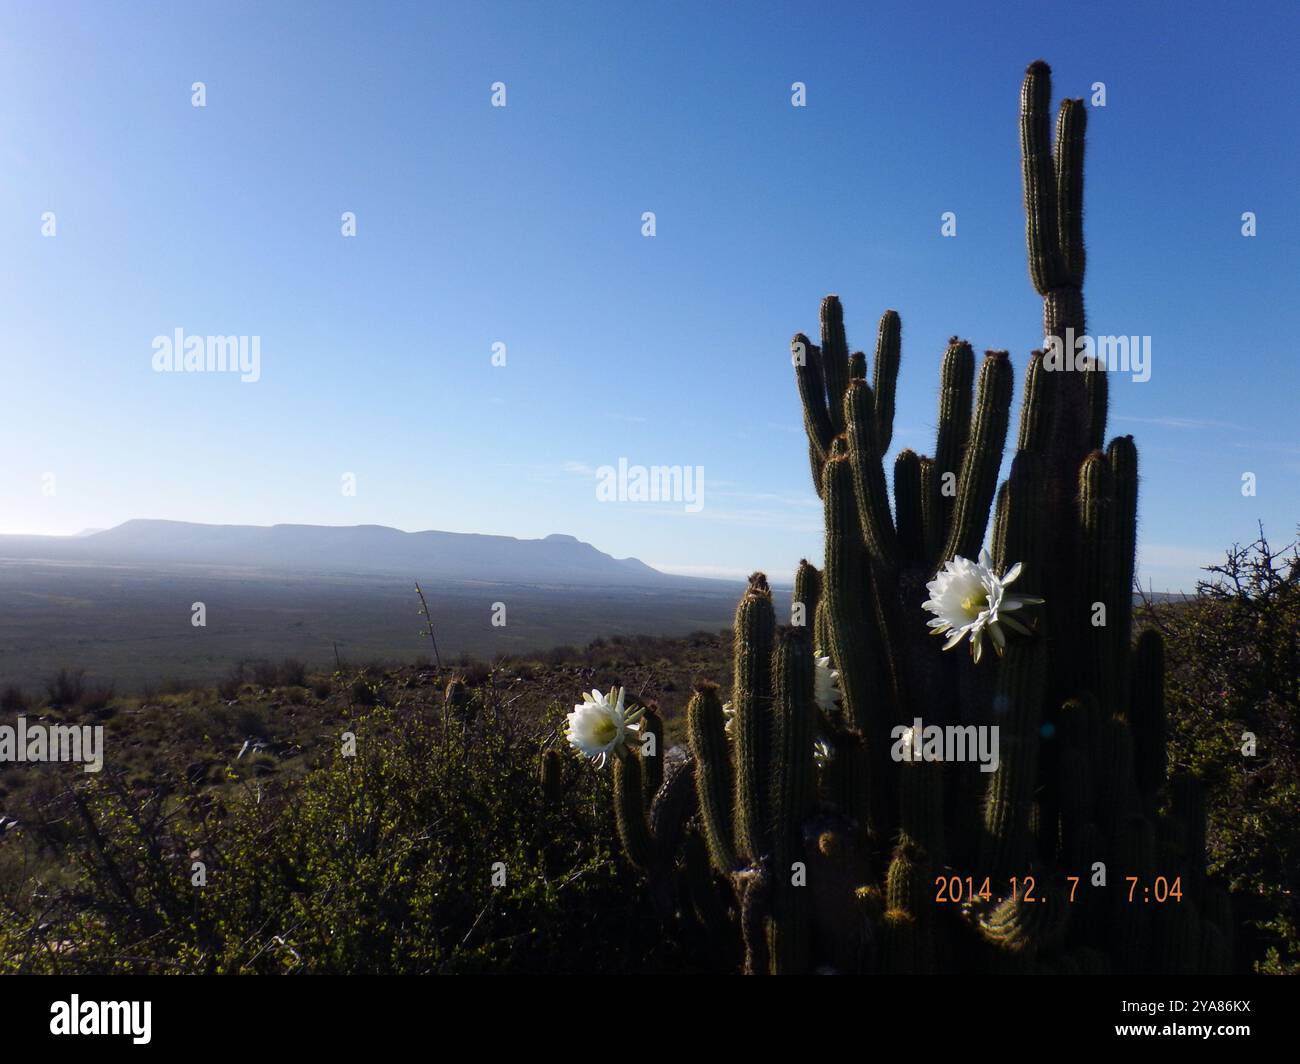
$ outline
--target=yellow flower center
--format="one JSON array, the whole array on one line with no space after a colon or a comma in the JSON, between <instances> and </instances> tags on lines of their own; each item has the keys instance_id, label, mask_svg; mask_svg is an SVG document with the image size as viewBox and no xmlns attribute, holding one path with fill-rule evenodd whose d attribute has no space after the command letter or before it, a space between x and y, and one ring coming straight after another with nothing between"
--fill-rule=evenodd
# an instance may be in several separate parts
<instances>
[{"instance_id":1,"label":"yellow flower center","mask_svg":"<svg viewBox=\"0 0 1300 1064\"><path fill-rule=\"evenodd\" d=\"M988 601L987 592L982 590L977 595L973 595L963 600L961 604L962 609L969 617L973 618L977 617L980 612L987 607Z\"/></svg>"},{"instance_id":2,"label":"yellow flower center","mask_svg":"<svg viewBox=\"0 0 1300 1064\"><path fill-rule=\"evenodd\" d=\"M594 736L597 741L598 745L606 745L614 741L617 735L617 725L611 716L603 716L594 728Z\"/></svg>"}]
</instances>

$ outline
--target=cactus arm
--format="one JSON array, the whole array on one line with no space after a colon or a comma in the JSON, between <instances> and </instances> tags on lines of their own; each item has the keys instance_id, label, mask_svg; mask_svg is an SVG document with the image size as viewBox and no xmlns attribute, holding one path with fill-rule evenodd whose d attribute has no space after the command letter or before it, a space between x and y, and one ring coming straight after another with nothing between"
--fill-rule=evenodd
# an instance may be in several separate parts
<instances>
[{"instance_id":1,"label":"cactus arm","mask_svg":"<svg viewBox=\"0 0 1300 1064\"><path fill-rule=\"evenodd\" d=\"M1006 351L988 351L980 372L978 392L968 445L964 456L951 525L943 554L944 559L958 556L973 557L978 554L996 489L1008 425L1012 385L1012 367Z\"/></svg>"},{"instance_id":2,"label":"cactus arm","mask_svg":"<svg viewBox=\"0 0 1300 1064\"><path fill-rule=\"evenodd\" d=\"M829 450L834 433L826 399L826 387L822 369L820 349L811 343L805 334L799 333L792 339L791 346L797 388L803 411L805 428L808 439L811 465L814 483L820 494L820 471Z\"/></svg>"},{"instance_id":3,"label":"cactus arm","mask_svg":"<svg viewBox=\"0 0 1300 1064\"><path fill-rule=\"evenodd\" d=\"M902 561L906 563L918 563L928 560L925 553L925 523L922 484L921 460L912 449L905 449L898 454L895 460L893 481L897 527L897 540Z\"/></svg>"},{"instance_id":4,"label":"cactus arm","mask_svg":"<svg viewBox=\"0 0 1300 1064\"><path fill-rule=\"evenodd\" d=\"M664 728L663 719L654 707L648 706L643 709L643 722L642 735L654 735L653 746L654 753L652 757L643 750L641 761L642 771L643 793L647 808L659 791L664 779Z\"/></svg>"},{"instance_id":5,"label":"cactus arm","mask_svg":"<svg viewBox=\"0 0 1300 1064\"><path fill-rule=\"evenodd\" d=\"M1051 405L1050 390L1054 379L1052 373L1045 370L1043 364L1043 352L1037 350L1032 353L1026 369L1017 449L1034 451L1042 454L1046 453Z\"/></svg>"},{"instance_id":6,"label":"cactus arm","mask_svg":"<svg viewBox=\"0 0 1300 1064\"><path fill-rule=\"evenodd\" d=\"M736 778L734 815L736 844L741 854L752 862L766 853L768 844L768 775L772 737L771 657L775 638L775 618L771 593L764 574L754 573L737 609L734 627L734 656L732 702L735 713Z\"/></svg>"},{"instance_id":7,"label":"cactus arm","mask_svg":"<svg viewBox=\"0 0 1300 1064\"><path fill-rule=\"evenodd\" d=\"M721 874L729 875L739 867L733 833L733 807L731 755L725 730L722 708L716 685L708 682L698 683L687 708L687 724L690 746L696 762L695 780L699 813L713 867Z\"/></svg>"},{"instance_id":8,"label":"cactus arm","mask_svg":"<svg viewBox=\"0 0 1300 1064\"><path fill-rule=\"evenodd\" d=\"M922 503L923 540L922 557L928 563L938 559L944 544L947 528L947 518L938 463L935 459L923 456L920 460L920 487Z\"/></svg>"},{"instance_id":9,"label":"cactus arm","mask_svg":"<svg viewBox=\"0 0 1300 1064\"><path fill-rule=\"evenodd\" d=\"M901 319L895 310L887 310L880 319L873 368L872 388L875 399L875 438L878 451L882 455L888 452L893 434L896 387L901 358Z\"/></svg>"},{"instance_id":10,"label":"cactus arm","mask_svg":"<svg viewBox=\"0 0 1300 1064\"><path fill-rule=\"evenodd\" d=\"M794 862L803 860L803 825L815 809L816 783L813 750L815 714L814 703L814 667L810 637L805 630L791 629L782 636L773 661L775 722L771 779L772 785L771 806L773 815L772 910L769 938L770 964L774 974L799 973L809 969L810 900L806 883L798 887L791 882Z\"/></svg>"},{"instance_id":11,"label":"cactus arm","mask_svg":"<svg viewBox=\"0 0 1300 1064\"><path fill-rule=\"evenodd\" d=\"M792 601L802 604L804 613L803 625L811 630L814 626L821 593L822 576L819 570L805 559L801 559L795 575Z\"/></svg>"},{"instance_id":12,"label":"cactus arm","mask_svg":"<svg viewBox=\"0 0 1300 1064\"><path fill-rule=\"evenodd\" d=\"M1118 622L1119 604L1113 597L1115 589L1114 494L1109 463L1102 452L1092 452L1084 462L1079 472L1079 502L1080 590L1083 595L1072 627L1076 634L1078 659L1082 664L1085 685L1097 694L1105 711L1112 714L1120 709L1114 646L1109 625ZM1104 609L1105 626L1097 626L1093 615L1099 603Z\"/></svg>"},{"instance_id":13,"label":"cactus arm","mask_svg":"<svg viewBox=\"0 0 1300 1064\"><path fill-rule=\"evenodd\" d=\"M635 754L628 752L614 759L613 768L613 780L616 827L627 858L641 872L650 871L654 865L655 849L647 821L643 797L641 763Z\"/></svg>"},{"instance_id":14,"label":"cactus arm","mask_svg":"<svg viewBox=\"0 0 1300 1064\"><path fill-rule=\"evenodd\" d=\"M972 396L975 368L974 355L969 343L952 337L941 362L939 409L939 418L935 454L936 471L941 489L945 480L955 485L959 480L971 426ZM944 541L957 496L951 492L944 496L941 491L943 521L940 540Z\"/></svg>"},{"instance_id":15,"label":"cactus arm","mask_svg":"<svg viewBox=\"0 0 1300 1064\"><path fill-rule=\"evenodd\" d=\"M1036 61L1027 69L1022 88L1020 106L1020 132L1028 253L1031 278L1037 291L1044 296L1065 281L1065 268L1059 244L1059 219L1056 201L1057 187L1051 141L1050 113L1051 97L1051 72L1046 62Z\"/></svg>"},{"instance_id":16,"label":"cactus arm","mask_svg":"<svg viewBox=\"0 0 1300 1064\"><path fill-rule=\"evenodd\" d=\"M834 433L839 434L845 430L843 407L844 395L849 382L849 350L844 326L843 309L838 296L832 294L823 298L820 314L821 338L821 363L826 389L827 403Z\"/></svg>"},{"instance_id":17,"label":"cactus arm","mask_svg":"<svg viewBox=\"0 0 1300 1064\"><path fill-rule=\"evenodd\" d=\"M1108 452L1108 464L1111 471L1114 498L1112 584L1109 594L1114 604L1115 616L1111 619L1112 655L1116 671L1116 694L1120 709L1124 706L1129 690L1137 520L1138 488L1138 455L1131 435L1112 439Z\"/></svg>"},{"instance_id":18,"label":"cactus arm","mask_svg":"<svg viewBox=\"0 0 1300 1064\"><path fill-rule=\"evenodd\" d=\"M844 402L844 412L847 425L847 441L861 530L871 556L879 564L891 569L898 564L898 544L888 501L888 492L880 453L875 440L875 404L870 389L864 381L851 381Z\"/></svg>"},{"instance_id":19,"label":"cactus arm","mask_svg":"<svg viewBox=\"0 0 1300 1064\"><path fill-rule=\"evenodd\" d=\"M1152 798L1164 784L1167 772L1166 719L1164 696L1164 654L1163 641L1158 631L1149 628L1140 635L1135 648L1131 673L1132 692L1129 715L1134 735L1138 787L1143 794Z\"/></svg>"},{"instance_id":20,"label":"cactus arm","mask_svg":"<svg viewBox=\"0 0 1300 1064\"><path fill-rule=\"evenodd\" d=\"M1064 269L1064 281L1075 287L1082 286L1085 269L1085 248L1083 238L1083 168L1087 113L1082 99L1063 99L1060 104L1057 120L1053 165L1056 183L1057 236ZM1050 80L1047 87L1050 101Z\"/></svg>"}]
</instances>

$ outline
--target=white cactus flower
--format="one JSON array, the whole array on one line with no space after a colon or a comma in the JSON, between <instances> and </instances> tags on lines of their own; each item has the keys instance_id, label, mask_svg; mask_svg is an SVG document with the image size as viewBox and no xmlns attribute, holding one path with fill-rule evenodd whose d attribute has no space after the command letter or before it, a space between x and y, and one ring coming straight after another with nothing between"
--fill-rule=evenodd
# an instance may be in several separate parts
<instances>
[{"instance_id":1,"label":"white cactus flower","mask_svg":"<svg viewBox=\"0 0 1300 1064\"><path fill-rule=\"evenodd\" d=\"M597 768L602 768L610 756L619 754L628 747L638 746L641 741L640 728L644 710L638 707L624 710L625 689L614 687L606 695L595 689L589 693L583 692L583 702L575 705L573 712L567 716L567 736L571 745L578 754L591 760Z\"/></svg>"},{"instance_id":2,"label":"white cactus flower","mask_svg":"<svg viewBox=\"0 0 1300 1064\"><path fill-rule=\"evenodd\" d=\"M734 739L735 731L735 708L731 702L725 702L722 707L722 711L724 719L724 731L728 739Z\"/></svg>"},{"instance_id":3,"label":"white cactus flower","mask_svg":"<svg viewBox=\"0 0 1300 1064\"><path fill-rule=\"evenodd\" d=\"M821 656L816 659L815 680L815 701L822 710L832 714L837 708L842 696L839 680L840 676L839 672L831 667L831 660L829 656Z\"/></svg>"},{"instance_id":4,"label":"white cactus flower","mask_svg":"<svg viewBox=\"0 0 1300 1064\"><path fill-rule=\"evenodd\" d=\"M983 635L987 632L996 652L1001 655L1007 645L1003 625L1028 636L1029 630L1010 614L1025 606L1042 604L1044 600L1035 596L1009 596L1005 590L1021 573L1021 563L1014 564L1000 577L993 572L991 558L987 550L981 550L978 563L962 557L951 559L927 586L931 597L922 605L937 616L927 623L935 635L949 635L943 650L953 649L966 635L970 636L972 658L977 664L982 657Z\"/></svg>"}]
</instances>

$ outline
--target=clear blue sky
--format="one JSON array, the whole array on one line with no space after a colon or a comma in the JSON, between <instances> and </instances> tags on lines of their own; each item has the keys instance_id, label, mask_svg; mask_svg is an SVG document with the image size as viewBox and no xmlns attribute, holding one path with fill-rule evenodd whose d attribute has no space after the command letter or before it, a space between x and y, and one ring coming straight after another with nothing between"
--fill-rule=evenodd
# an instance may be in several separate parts
<instances>
[{"instance_id":1,"label":"clear blue sky","mask_svg":"<svg viewBox=\"0 0 1300 1064\"><path fill-rule=\"evenodd\" d=\"M0 9L0 381L3 391L0 531L66 533L144 516L222 523L370 523L535 537L561 531L668 569L728 575L763 567L785 580L800 555L820 556L820 526L788 357L790 334L815 330L820 296L840 293L854 346L869 347L880 311L897 307L905 330L895 444L932 452L938 360L950 333L1011 351L1018 376L1041 335L1040 305L1026 271L1015 116L1023 68L1037 57L1054 65L1056 94L1086 95L1103 80L1108 105L1089 114L1086 294L1092 331L1153 337L1151 381L1112 380L1112 432L1133 432L1143 455L1141 572L1157 589L1187 587L1230 541L1251 539L1258 518L1279 541L1300 521L1298 127L1292 59L1300 28L1297 6L1106 2L1086 4L267 4L5 3ZM188 333L261 336L261 381L151 371L152 339L180 327ZM597 502L593 468L628 462L705 467L705 508ZM357 212L358 236L340 236L341 212ZM1258 237L1240 235L1242 212L1258 214ZM793 81L807 83L807 108L790 106ZM957 213L957 237L940 236L942 212ZM494 81L507 84L507 107L489 106ZM207 107L191 107L192 82L207 84ZM641 236L641 212L656 212L657 236ZM1240 494L1244 471L1258 476L1257 497ZM492 343L507 344L507 366L491 365ZM358 475L356 497L341 494L342 473ZM57 237L40 234L45 211L56 213ZM43 473L55 473L57 495L42 494Z\"/></svg>"}]
</instances>

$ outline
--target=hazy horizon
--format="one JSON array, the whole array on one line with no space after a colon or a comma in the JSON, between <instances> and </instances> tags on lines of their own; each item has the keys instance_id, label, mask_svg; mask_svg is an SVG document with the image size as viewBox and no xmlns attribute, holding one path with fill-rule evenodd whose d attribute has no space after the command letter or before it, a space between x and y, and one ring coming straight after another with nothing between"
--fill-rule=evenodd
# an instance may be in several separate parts
<instances>
[{"instance_id":1,"label":"hazy horizon","mask_svg":"<svg viewBox=\"0 0 1300 1064\"><path fill-rule=\"evenodd\" d=\"M163 517L135 517L108 527L89 526L70 533L13 533L0 531L0 536L14 535L72 539L112 530L132 521L146 521L203 525L209 527L239 527L268 528L282 526L347 529L366 527L388 529L408 534L431 532L449 532L460 535L499 536L514 539L535 541L557 536L567 536L589 545L618 560L639 560L664 574L734 581L742 581L755 571L755 567L729 567L723 566L658 564L651 560L632 555L621 555L578 533L559 530L537 536L515 536L509 533L488 531L476 532L461 532L450 529L420 528L404 528L379 522L368 522L361 524L323 524L295 521L278 521L265 524L252 524L245 522L192 522ZM774 586L787 587L792 586L792 575L777 571L766 573ZM1163 593L1190 593L1195 588L1147 586L1144 582L1143 589ZM1222 560L1220 555L1206 560L1207 565Z\"/></svg>"}]
</instances>

